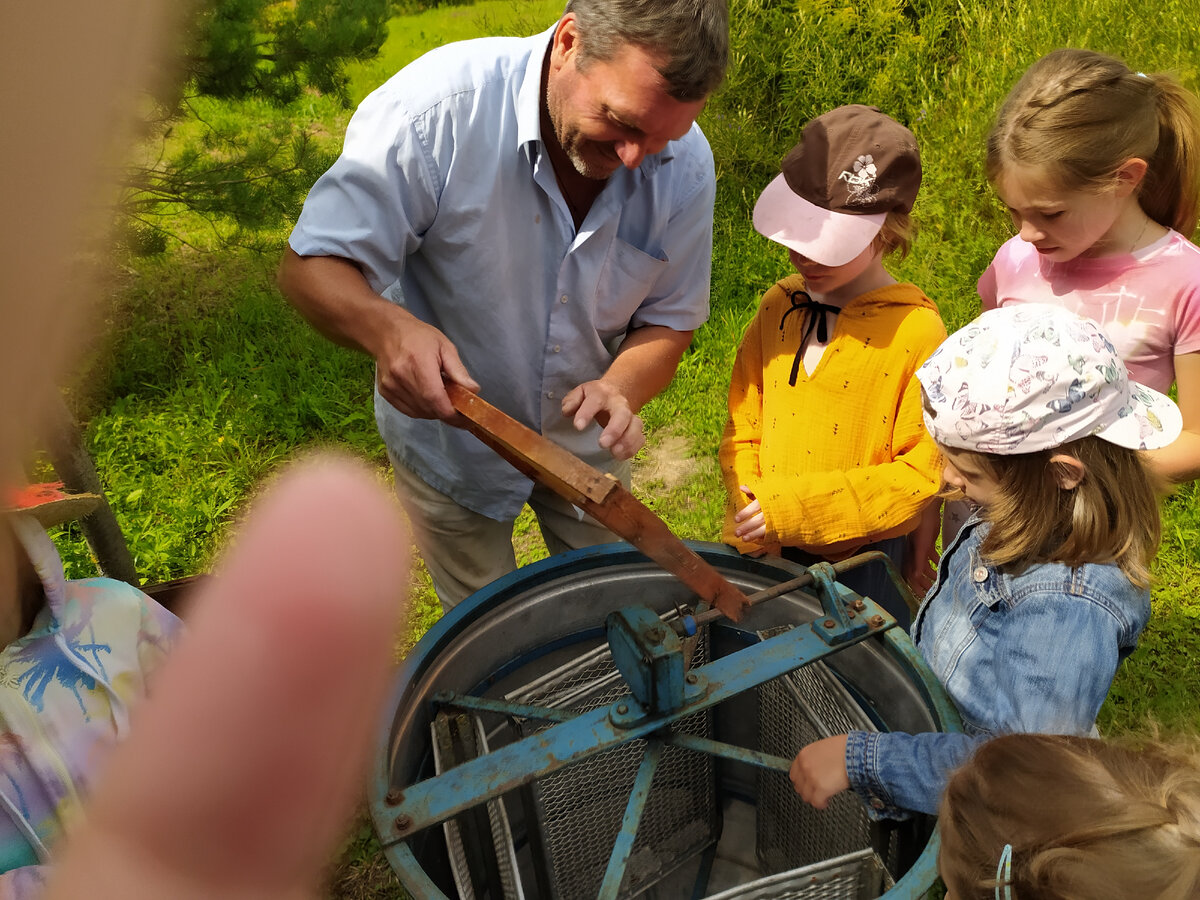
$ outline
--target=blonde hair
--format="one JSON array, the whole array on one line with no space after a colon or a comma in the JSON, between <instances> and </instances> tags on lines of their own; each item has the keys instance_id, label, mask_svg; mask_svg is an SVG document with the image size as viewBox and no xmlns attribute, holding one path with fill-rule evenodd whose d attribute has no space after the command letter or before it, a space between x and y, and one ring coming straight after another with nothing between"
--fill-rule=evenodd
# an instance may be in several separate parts
<instances>
[{"instance_id":1,"label":"blonde hair","mask_svg":"<svg viewBox=\"0 0 1200 900\"><path fill-rule=\"evenodd\" d=\"M1161 535L1157 482L1137 451L1121 447L1092 435L1052 449L1023 454L1002 455L959 450L998 485L982 515L991 527L980 547L980 554L992 565L1019 571L1031 565L1050 561L1077 567L1086 563L1115 563L1136 586L1149 586L1150 564L1156 554ZM1083 465L1083 478L1073 489L1060 487L1060 478L1069 477L1073 472L1051 458L1059 454L1071 455Z\"/></svg>"},{"instance_id":2,"label":"blonde hair","mask_svg":"<svg viewBox=\"0 0 1200 900\"><path fill-rule=\"evenodd\" d=\"M1200 208L1200 101L1171 75L1134 73L1120 59L1087 50L1063 49L1045 55L1028 69L1003 102L987 141L987 176L994 184L1009 167L1033 168L1067 189L1102 189L1113 184L1117 171L1131 158L1143 159L1149 167L1138 189L1138 201L1148 217L1189 237L1195 229Z\"/></svg>"},{"instance_id":3,"label":"blonde hair","mask_svg":"<svg viewBox=\"0 0 1200 900\"><path fill-rule=\"evenodd\" d=\"M948 891L957 900L992 900L1006 883L1016 900L1119 900L1140 896L1157 900L1187 900L1200 896L1200 755L1194 746L1128 745L1081 737L1013 733L987 742L948 781L939 818L941 838L939 869ZM1011 875L1005 883L997 864L1006 843L1012 847Z\"/></svg>"},{"instance_id":4,"label":"blonde hair","mask_svg":"<svg viewBox=\"0 0 1200 900\"><path fill-rule=\"evenodd\" d=\"M875 238L872 246L876 249L885 257L893 253L898 253L901 261L908 255L916 232L916 227L910 214L893 210L888 213L880 231Z\"/></svg>"}]
</instances>

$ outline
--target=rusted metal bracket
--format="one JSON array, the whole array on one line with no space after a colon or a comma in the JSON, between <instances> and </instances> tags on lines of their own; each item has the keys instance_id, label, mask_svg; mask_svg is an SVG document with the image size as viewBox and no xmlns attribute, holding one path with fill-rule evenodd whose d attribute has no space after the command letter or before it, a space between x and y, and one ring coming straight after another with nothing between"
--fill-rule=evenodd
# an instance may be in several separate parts
<instances>
[{"instance_id":1,"label":"rusted metal bracket","mask_svg":"<svg viewBox=\"0 0 1200 900\"><path fill-rule=\"evenodd\" d=\"M525 475L549 488L590 515L676 577L702 599L734 621L738 621L747 602L746 596L678 538L657 515L633 496L616 478L585 463L568 451L512 418L462 386L447 381L447 392L454 407L465 420L465 427Z\"/></svg>"}]
</instances>

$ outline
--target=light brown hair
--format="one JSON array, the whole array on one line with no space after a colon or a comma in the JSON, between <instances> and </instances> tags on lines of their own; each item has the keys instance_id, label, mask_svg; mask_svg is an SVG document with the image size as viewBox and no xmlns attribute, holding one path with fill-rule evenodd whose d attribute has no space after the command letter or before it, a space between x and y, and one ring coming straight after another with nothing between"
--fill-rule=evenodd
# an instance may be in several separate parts
<instances>
[{"instance_id":1,"label":"light brown hair","mask_svg":"<svg viewBox=\"0 0 1200 900\"><path fill-rule=\"evenodd\" d=\"M910 214L893 210L888 213L879 233L874 240L873 245L884 257L894 253L898 254L901 261L907 256L916 232L916 227Z\"/></svg>"},{"instance_id":2,"label":"light brown hair","mask_svg":"<svg viewBox=\"0 0 1200 900\"><path fill-rule=\"evenodd\" d=\"M992 900L997 895L999 860L1006 844L1012 847L1011 875L1006 883L1014 900L1127 900L1131 898L1190 900L1200 896L1200 755L1194 745L1120 744L1090 738L1013 733L982 744L971 760L951 776L943 797L939 823L942 840L938 867L950 895L957 900Z\"/></svg>"},{"instance_id":3,"label":"light brown hair","mask_svg":"<svg viewBox=\"0 0 1200 900\"><path fill-rule=\"evenodd\" d=\"M1116 563L1135 586L1149 586L1149 566L1157 551L1161 535L1157 482L1137 451L1121 447L1093 435L1052 449L1023 454L1000 455L960 450L997 483L997 488L982 516L992 525L980 548L981 555L992 565L1017 571L1039 563L1056 562L1072 566L1094 563ZM1069 454L1083 464L1084 476L1077 486L1067 489L1060 486L1060 477L1070 475L1051 459L1058 454Z\"/></svg>"},{"instance_id":4,"label":"light brown hair","mask_svg":"<svg viewBox=\"0 0 1200 900\"><path fill-rule=\"evenodd\" d=\"M1032 169L1067 189L1103 189L1113 184L1117 171L1131 158L1143 159L1149 166L1138 190L1139 203L1150 218L1189 237L1194 231L1200 211L1200 102L1171 75L1135 73L1119 59L1092 51L1065 48L1045 55L1030 67L1005 99L987 141L987 176L994 184L1010 166Z\"/></svg>"}]
</instances>

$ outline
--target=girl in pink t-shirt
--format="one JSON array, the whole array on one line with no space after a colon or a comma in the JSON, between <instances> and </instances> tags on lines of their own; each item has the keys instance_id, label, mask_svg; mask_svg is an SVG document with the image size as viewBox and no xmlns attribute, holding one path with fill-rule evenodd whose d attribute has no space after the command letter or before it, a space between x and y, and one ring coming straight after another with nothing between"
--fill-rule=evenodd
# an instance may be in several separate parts
<instances>
[{"instance_id":1,"label":"girl in pink t-shirt","mask_svg":"<svg viewBox=\"0 0 1200 900\"><path fill-rule=\"evenodd\" d=\"M1100 322L1135 379L1164 392L1176 383L1184 430L1179 440L1148 455L1154 468L1167 479L1178 483L1200 477L1200 249L1186 238L1196 227L1200 202L1200 101L1169 75L1134 72L1118 59L1090 51L1067 49L1046 54L1029 69L1006 98L987 141L987 172L1020 232L1002 247L977 284L984 309L1024 302L1053 302Z\"/></svg>"}]
</instances>

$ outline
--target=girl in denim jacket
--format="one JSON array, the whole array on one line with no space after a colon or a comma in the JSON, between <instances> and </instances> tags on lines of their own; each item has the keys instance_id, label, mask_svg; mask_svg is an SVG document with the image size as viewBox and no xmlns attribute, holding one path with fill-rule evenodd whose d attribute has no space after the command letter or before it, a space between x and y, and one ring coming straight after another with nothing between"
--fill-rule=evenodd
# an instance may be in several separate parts
<instances>
[{"instance_id":1,"label":"girl in denim jacket","mask_svg":"<svg viewBox=\"0 0 1200 900\"><path fill-rule=\"evenodd\" d=\"M1124 364L1097 324L1055 305L1025 304L989 311L950 337L916 373L923 389L925 424L944 454L944 482L978 507L943 554L936 581L912 623L911 638L963 714L965 734L849 733L803 747L791 766L791 780L803 800L822 810L839 790L852 788L865 800L873 817L903 817L905 810L936 814L946 778L987 738L1012 731L1088 735L1121 660L1133 650L1150 613L1149 568L1160 538L1156 485L1139 451L1166 446L1181 433L1180 410L1166 396L1129 380Z\"/></svg>"}]
</instances>

